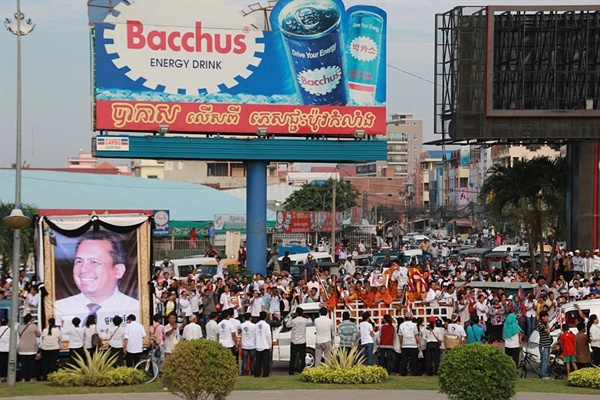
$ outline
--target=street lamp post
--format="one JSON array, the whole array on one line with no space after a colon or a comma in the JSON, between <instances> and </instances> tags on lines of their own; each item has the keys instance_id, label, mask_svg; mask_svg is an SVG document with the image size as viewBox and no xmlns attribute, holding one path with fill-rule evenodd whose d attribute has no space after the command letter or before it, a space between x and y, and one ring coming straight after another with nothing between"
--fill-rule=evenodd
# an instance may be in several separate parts
<instances>
[{"instance_id":1,"label":"street lamp post","mask_svg":"<svg viewBox=\"0 0 600 400\"><path fill-rule=\"evenodd\" d=\"M10 215L3 219L3 223L10 228L14 230L13 237L13 257L10 324L11 333L10 335L9 360L7 382L8 387L14 387L16 380L17 358L17 330L19 322L19 312L18 308L19 288L20 250L21 238L21 229L25 228L29 223L30 219L22 214L21 207L21 169L22 123L21 110L22 106L21 91L21 37L31 32L35 28L30 19L25 22L20 6L20 0L17 0L17 10L14 21L7 18L5 24L7 30L17 36L17 110L16 133L16 152L15 175L15 203Z\"/></svg>"}]
</instances>

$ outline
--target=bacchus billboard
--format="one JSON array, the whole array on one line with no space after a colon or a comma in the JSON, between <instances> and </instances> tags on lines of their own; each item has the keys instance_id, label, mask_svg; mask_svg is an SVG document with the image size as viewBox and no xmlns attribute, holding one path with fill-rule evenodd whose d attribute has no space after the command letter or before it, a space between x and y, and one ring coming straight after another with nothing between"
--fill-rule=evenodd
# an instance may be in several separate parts
<instances>
[{"instance_id":1,"label":"bacchus billboard","mask_svg":"<svg viewBox=\"0 0 600 400\"><path fill-rule=\"evenodd\" d=\"M225 0L181 0L161 1L151 0L119 1L100 0L89 3L89 16L92 29L93 61L94 129L99 130L134 131L156 131L159 125L168 125L170 132L254 133L258 128L267 128L269 134L303 135L320 134L350 135L361 129L367 134L385 134L385 85L386 13L379 8L363 5L346 8L341 0L282 0L264 8L254 1L249 6L237 5Z\"/></svg>"}]
</instances>

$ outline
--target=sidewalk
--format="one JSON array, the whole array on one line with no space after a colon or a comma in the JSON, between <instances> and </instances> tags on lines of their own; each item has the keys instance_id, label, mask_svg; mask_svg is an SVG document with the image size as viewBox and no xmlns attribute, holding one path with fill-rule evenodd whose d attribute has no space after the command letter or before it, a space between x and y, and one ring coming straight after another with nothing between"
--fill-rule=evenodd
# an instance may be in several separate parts
<instances>
[{"instance_id":1,"label":"sidewalk","mask_svg":"<svg viewBox=\"0 0 600 400\"><path fill-rule=\"evenodd\" d=\"M331 400L370 399L385 400L398 400L399 397L423 400L445 400L446 396L434 391L366 390L355 391L347 390L273 390L271 391L234 391L227 399L232 400L263 400L267 398L274 398L290 400L305 400L309 398L324 398ZM14 398L20 400L160 400L181 399L176 396L166 392L158 392L156 393L122 394L117 393L103 394L77 395L47 396L26 396ZM545 400L565 397L565 394L539 393L517 393L515 400ZM598 397L593 395L568 395L569 400L590 400Z\"/></svg>"}]
</instances>

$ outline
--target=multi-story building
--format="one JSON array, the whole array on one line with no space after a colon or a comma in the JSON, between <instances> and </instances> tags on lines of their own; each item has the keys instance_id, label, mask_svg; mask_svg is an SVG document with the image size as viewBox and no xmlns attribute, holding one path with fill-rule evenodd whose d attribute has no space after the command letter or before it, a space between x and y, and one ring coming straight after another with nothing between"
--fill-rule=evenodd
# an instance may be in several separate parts
<instances>
[{"instance_id":1,"label":"multi-story building","mask_svg":"<svg viewBox=\"0 0 600 400\"><path fill-rule=\"evenodd\" d=\"M431 175L441 164L445 151L434 151L431 150L422 152L419 158L418 175L419 176L418 183L419 187L416 190L416 203L419 207L430 210L432 205L432 201L435 202L435 199L430 196L430 184L435 182L435 176Z\"/></svg>"},{"instance_id":2,"label":"multi-story building","mask_svg":"<svg viewBox=\"0 0 600 400\"><path fill-rule=\"evenodd\" d=\"M423 120L419 119L415 119L413 114L405 113L396 113L391 115L391 119L387 122L386 135L383 139L388 141L388 166L394 168L396 176L407 178L409 174L416 174L419 163L419 157L422 152L423 134Z\"/></svg>"}]
</instances>

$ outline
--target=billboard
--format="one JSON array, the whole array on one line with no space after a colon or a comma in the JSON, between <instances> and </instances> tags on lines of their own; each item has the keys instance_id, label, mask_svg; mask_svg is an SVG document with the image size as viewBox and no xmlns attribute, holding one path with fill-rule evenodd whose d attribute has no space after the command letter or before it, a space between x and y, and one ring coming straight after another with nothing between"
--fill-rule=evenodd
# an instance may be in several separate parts
<instances>
[{"instance_id":1,"label":"billboard","mask_svg":"<svg viewBox=\"0 0 600 400\"><path fill-rule=\"evenodd\" d=\"M246 214L215 214L213 221L215 230L220 231L224 230L229 231L246 231Z\"/></svg>"},{"instance_id":2,"label":"billboard","mask_svg":"<svg viewBox=\"0 0 600 400\"><path fill-rule=\"evenodd\" d=\"M326 232L331 232L332 228L331 212L317 211L278 211L276 218L276 230L280 233L303 233ZM343 212L336 212L336 229L341 229L343 222Z\"/></svg>"},{"instance_id":3,"label":"billboard","mask_svg":"<svg viewBox=\"0 0 600 400\"><path fill-rule=\"evenodd\" d=\"M329 134L352 135L359 129L368 134L385 134L386 126L386 13L377 7L362 5L346 8L341 0L282 0L264 7L252 0L250 5L235 5L225 0L190 1L186 0L158 1L153 0L121 1L99 0L88 4L93 50L93 126L95 130L157 132L159 125L168 125L169 132L193 133L212 132L224 134L254 133L259 128L267 128L269 134L296 135Z\"/></svg>"},{"instance_id":4,"label":"billboard","mask_svg":"<svg viewBox=\"0 0 600 400\"><path fill-rule=\"evenodd\" d=\"M150 269L144 266L150 265L150 224L147 217L122 218L105 216L100 219L77 220L70 218L44 219L41 225L41 230L43 237L43 280L48 293L44 300L45 315L55 317L58 323L66 327L72 326L74 317L80 318L80 326L84 326L92 314L96 320L96 325L102 337L106 337L109 328L116 314L126 321L128 315L133 314L140 323L147 327L150 321L149 310L149 291L147 283L150 279Z\"/></svg>"}]
</instances>

